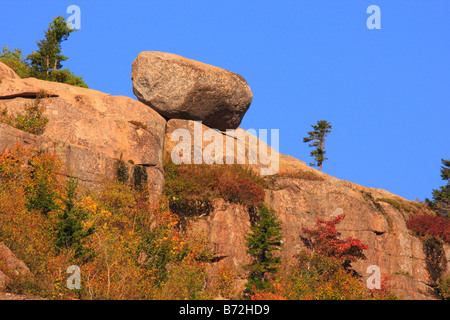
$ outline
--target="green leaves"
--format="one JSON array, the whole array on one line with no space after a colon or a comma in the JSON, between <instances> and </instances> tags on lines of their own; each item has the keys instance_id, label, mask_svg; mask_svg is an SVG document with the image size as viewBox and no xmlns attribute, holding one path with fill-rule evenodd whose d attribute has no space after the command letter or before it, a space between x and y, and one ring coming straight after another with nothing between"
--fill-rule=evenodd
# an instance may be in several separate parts
<instances>
[{"instance_id":1,"label":"green leaves","mask_svg":"<svg viewBox=\"0 0 450 320\"><path fill-rule=\"evenodd\" d=\"M76 76L67 69L62 69L62 62L69 58L61 54L61 43L69 38L70 33L76 31L68 27L64 17L58 16L52 20L45 34L45 38L37 42L38 50L31 53L24 58L21 49L17 47L13 52L7 47L3 47L0 53L0 61L6 64L22 78L33 77L44 80L65 83L86 88L88 87L80 76Z\"/></svg>"},{"instance_id":2,"label":"green leaves","mask_svg":"<svg viewBox=\"0 0 450 320\"><path fill-rule=\"evenodd\" d=\"M274 211L264 205L259 208L256 222L251 228L250 233L246 236L247 252L253 257L254 261L247 266L251 271L247 284L247 289L251 292L255 289L262 290L270 285L267 279L267 274L276 272L278 269L278 265L281 263L280 258L274 255L275 252L281 250L282 246L282 229L281 224L275 215Z\"/></svg>"},{"instance_id":3,"label":"green leaves","mask_svg":"<svg viewBox=\"0 0 450 320\"><path fill-rule=\"evenodd\" d=\"M310 163L311 166L318 166L321 172L323 162L329 158L325 158L325 153L324 147L325 139L331 131L332 126L328 121L324 120L319 120L316 125L312 125L314 131L308 131L308 137L304 137L303 140L304 143L311 142L308 147L316 147L316 149L311 152L311 155L317 163Z\"/></svg>"},{"instance_id":4,"label":"green leaves","mask_svg":"<svg viewBox=\"0 0 450 320\"><path fill-rule=\"evenodd\" d=\"M440 215L449 218L450 216L450 160L441 159L443 165L441 168L441 177L443 181L447 180L447 184L438 188L440 189L434 189L432 192L433 198L433 202L426 198L426 200L430 207Z\"/></svg>"},{"instance_id":5,"label":"green leaves","mask_svg":"<svg viewBox=\"0 0 450 320\"><path fill-rule=\"evenodd\" d=\"M43 39L37 43L38 51L34 52L27 56L27 59L30 60L30 65L33 71L39 73L45 73L48 75L52 70L55 71L62 67L61 62L69 59L61 54L61 43L67 39L73 30L68 27L64 17L58 16L50 23L49 27L45 33L45 39Z\"/></svg>"}]
</instances>

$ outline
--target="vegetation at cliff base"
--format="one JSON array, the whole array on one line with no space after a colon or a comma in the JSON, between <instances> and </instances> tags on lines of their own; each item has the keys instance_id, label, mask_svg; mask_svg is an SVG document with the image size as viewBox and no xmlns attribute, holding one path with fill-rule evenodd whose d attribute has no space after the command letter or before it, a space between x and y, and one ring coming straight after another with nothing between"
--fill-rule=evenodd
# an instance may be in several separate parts
<instances>
[{"instance_id":1,"label":"vegetation at cliff base","mask_svg":"<svg viewBox=\"0 0 450 320\"><path fill-rule=\"evenodd\" d=\"M277 213L263 203L264 185L259 176L243 167L208 166L209 172L200 166L168 167L166 193L158 203L149 204L142 188L135 185L132 179L107 181L96 191L84 190L77 180L59 175L62 163L56 156L48 152L17 146L0 154L0 241L10 248L31 270L32 276L19 276L9 272L6 290L11 293L34 295L50 299L243 299L392 299L385 281L381 290L369 291L363 282L352 273L351 262L364 258L365 245L353 238L341 239L335 227L344 217L340 216L330 221L319 220L314 228L302 229L302 236L308 247L286 261L278 254L282 246L282 229ZM243 279L233 263L218 263L205 234L190 223L181 224L182 212L172 212L168 196L182 196L191 199L207 195L212 198L221 197L226 201L245 206L254 215L246 243L252 262L248 265L250 273L247 279L247 295L235 284ZM67 279L66 268L76 264L82 272L82 289L68 290L66 283ZM212 178L223 181L223 188L219 188ZM236 194L244 190L244 186L253 191ZM255 211L250 210L252 202L259 205L253 207Z\"/></svg>"},{"instance_id":2,"label":"vegetation at cliff base","mask_svg":"<svg viewBox=\"0 0 450 320\"><path fill-rule=\"evenodd\" d=\"M18 146L0 154L0 241L9 247L31 270L33 277L27 278L6 274L11 280L7 285L7 292L19 294L30 294L51 299L193 299L212 297L204 288L206 277L206 263L212 258L204 236L194 231L179 232L178 217L168 210L168 205L164 201L150 207L135 187L116 181L109 181L97 192L86 192L72 179L64 179L57 174L62 165L57 157L49 153ZM64 270L71 265L78 265L82 271L83 284L80 290L71 291L66 287L67 275Z\"/></svg>"},{"instance_id":3,"label":"vegetation at cliff base","mask_svg":"<svg viewBox=\"0 0 450 320\"><path fill-rule=\"evenodd\" d=\"M256 300L286 300L290 299L297 300L388 300L399 298L389 292L388 279L382 279L381 289L369 290L353 270L350 263L365 258L363 250L369 248L357 239L350 237L346 239L340 239L340 234L336 229L336 225L344 219L345 215L341 215L331 220L324 220L318 219L315 228L303 228L301 236L306 247L293 257L282 262L280 271L271 278L271 286L256 291L250 298Z\"/></svg>"}]
</instances>

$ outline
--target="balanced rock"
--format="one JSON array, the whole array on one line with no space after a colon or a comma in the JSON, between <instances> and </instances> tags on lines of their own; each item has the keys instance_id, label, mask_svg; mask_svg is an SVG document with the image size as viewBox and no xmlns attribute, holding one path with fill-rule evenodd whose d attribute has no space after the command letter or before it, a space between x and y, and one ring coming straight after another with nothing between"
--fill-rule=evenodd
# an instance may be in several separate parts
<instances>
[{"instance_id":1,"label":"balanced rock","mask_svg":"<svg viewBox=\"0 0 450 320\"><path fill-rule=\"evenodd\" d=\"M202 121L207 126L221 130L234 129L238 127L250 105L253 97L251 90L244 78L237 74L220 68L176 55L168 53L148 51L140 53L133 63L132 70L133 91L138 100L149 106L166 118L173 119L181 119Z\"/></svg>"}]
</instances>

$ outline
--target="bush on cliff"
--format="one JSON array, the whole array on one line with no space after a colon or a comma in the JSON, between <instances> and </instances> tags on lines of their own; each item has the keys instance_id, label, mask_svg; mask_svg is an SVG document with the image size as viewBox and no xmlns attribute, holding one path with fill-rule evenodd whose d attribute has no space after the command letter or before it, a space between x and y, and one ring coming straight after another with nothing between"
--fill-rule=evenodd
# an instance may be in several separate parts
<instances>
[{"instance_id":1,"label":"bush on cliff","mask_svg":"<svg viewBox=\"0 0 450 320\"><path fill-rule=\"evenodd\" d=\"M208 215L212 208L211 201L215 198L221 198L227 201L255 207L263 203L264 197L264 193L265 181L258 175L246 167L238 165L208 165L204 164L196 165L176 165L170 161L166 161L164 166L165 172L165 178L164 193L168 198L172 212L184 217L189 216L193 216Z\"/></svg>"},{"instance_id":2,"label":"bush on cliff","mask_svg":"<svg viewBox=\"0 0 450 320\"><path fill-rule=\"evenodd\" d=\"M195 299L208 297L203 287L206 280L206 263L211 258L205 239L194 232L181 233L177 227L178 218L167 210L164 203L150 207L136 188L113 181L106 183L101 191L87 193L76 189L74 182L67 182L58 176L59 160L53 155L19 146L0 155L0 242L4 242L16 255L28 265L34 276L29 279L15 277L7 289L15 293L32 294L52 299ZM70 291L66 285L68 275L64 272L72 264L81 268L82 286L80 290Z\"/></svg>"}]
</instances>

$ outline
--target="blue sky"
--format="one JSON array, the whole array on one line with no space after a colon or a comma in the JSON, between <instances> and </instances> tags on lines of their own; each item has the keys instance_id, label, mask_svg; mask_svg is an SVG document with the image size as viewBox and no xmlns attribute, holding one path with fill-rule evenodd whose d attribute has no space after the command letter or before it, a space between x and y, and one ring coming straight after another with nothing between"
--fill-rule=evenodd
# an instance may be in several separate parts
<instances>
[{"instance_id":1,"label":"blue sky","mask_svg":"<svg viewBox=\"0 0 450 320\"><path fill-rule=\"evenodd\" d=\"M250 85L254 96L252 104L240 126L245 129L280 129L280 152L311 163L310 150L302 139L317 120L328 120L334 127L326 143L327 159L322 170L333 176L369 187L384 189L409 199L431 197L431 190L445 183L440 178L441 158L450 158L450 33L449 25L450 1L349 0L345 1L321 0L271 0L218 1L214 0L80 1L0 1L0 46L19 47L26 54L36 49L36 41L41 39L52 18L61 15L69 17L66 8L73 3L81 8L81 28L63 43L64 54L71 58L62 65L84 78L90 88L113 94L134 97L130 78L132 62L140 51L161 51L174 53L233 71L242 75ZM381 8L381 30L370 30L366 27L367 7L374 4Z\"/></svg>"}]
</instances>

